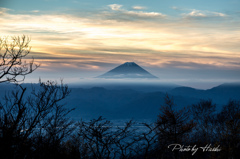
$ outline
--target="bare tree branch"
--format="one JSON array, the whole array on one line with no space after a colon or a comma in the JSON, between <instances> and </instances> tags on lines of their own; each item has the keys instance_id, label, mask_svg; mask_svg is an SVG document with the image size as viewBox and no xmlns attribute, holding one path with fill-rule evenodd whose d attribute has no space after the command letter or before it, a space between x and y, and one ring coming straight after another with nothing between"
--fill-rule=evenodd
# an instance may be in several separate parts
<instances>
[{"instance_id":1,"label":"bare tree branch","mask_svg":"<svg viewBox=\"0 0 240 159\"><path fill-rule=\"evenodd\" d=\"M10 82L17 83L24 81L26 75L30 74L31 73L37 69L40 65L35 63L33 57L30 62L23 61L23 57L24 59L30 52L31 48L29 45L30 41L31 41L29 37L28 37L24 35L22 37L16 36L11 37L10 41L8 37L2 38L0 36L0 83L6 82Z\"/></svg>"}]
</instances>

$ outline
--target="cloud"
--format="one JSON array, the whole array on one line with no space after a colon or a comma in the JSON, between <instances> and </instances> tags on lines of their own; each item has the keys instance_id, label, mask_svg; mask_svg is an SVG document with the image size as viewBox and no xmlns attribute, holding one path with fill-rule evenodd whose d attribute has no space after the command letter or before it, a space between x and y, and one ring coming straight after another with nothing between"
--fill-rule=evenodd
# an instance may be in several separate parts
<instances>
[{"instance_id":1,"label":"cloud","mask_svg":"<svg viewBox=\"0 0 240 159\"><path fill-rule=\"evenodd\" d=\"M185 19L192 20L190 19L197 20L203 20L216 19L223 18L228 19L226 18L230 16L224 13L217 12L205 10L190 9L184 8L174 6L172 7L171 8L179 13L180 13L181 17Z\"/></svg>"},{"instance_id":2,"label":"cloud","mask_svg":"<svg viewBox=\"0 0 240 159\"><path fill-rule=\"evenodd\" d=\"M170 8L177 11L181 11L185 9L179 7L173 6L171 7Z\"/></svg>"},{"instance_id":3,"label":"cloud","mask_svg":"<svg viewBox=\"0 0 240 159\"><path fill-rule=\"evenodd\" d=\"M166 61L168 62L161 64L164 66L162 67L172 68L176 68L191 69L204 69L202 70L207 69L216 69L223 68L222 65L216 63L212 64L207 62L203 63L192 62L188 61L190 62L178 61Z\"/></svg>"},{"instance_id":4,"label":"cloud","mask_svg":"<svg viewBox=\"0 0 240 159\"><path fill-rule=\"evenodd\" d=\"M47 69L52 66L52 70L57 69L58 65L60 71L62 67L71 70L72 68L91 71L110 69L111 64L120 64L126 61L134 61L144 66L148 66L152 68L170 67L175 68L195 69L202 68L207 68L211 66L220 68L239 69L240 66L236 64L239 60L239 41L240 33L238 29L234 30L228 27L233 24L222 24L220 25L213 23L202 24L202 21L189 21L185 24L180 17L178 21L170 22L172 21L154 20L150 21L145 17L152 16L151 12L130 11L123 9L121 5L113 5L106 11L110 14L114 14L114 16L131 17L135 18L141 16L141 22L132 20L122 22L115 20L104 19L104 14L97 16L87 17L79 14L78 16L69 14L46 14L41 13L37 14L30 14L29 12L24 14L16 14L10 13L0 16L1 23L0 28L2 34L9 35L17 34L18 35L30 35L32 40L30 44L33 52L39 52L33 54L34 58L39 62L43 63L42 68ZM86 65L80 66L81 62ZM103 63L112 63L108 65ZM146 16L146 12L150 14Z\"/></svg>"},{"instance_id":5,"label":"cloud","mask_svg":"<svg viewBox=\"0 0 240 159\"><path fill-rule=\"evenodd\" d=\"M187 14L184 15L188 16L199 17L206 17L206 14L199 12L201 11L194 10L193 11Z\"/></svg>"},{"instance_id":6,"label":"cloud","mask_svg":"<svg viewBox=\"0 0 240 159\"><path fill-rule=\"evenodd\" d=\"M132 9L137 10L143 10L147 8L143 6L142 6L133 6Z\"/></svg>"},{"instance_id":7,"label":"cloud","mask_svg":"<svg viewBox=\"0 0 240 159\"><path fill-rule=\"evenodd\" d=\"M123 5L115 4L110 4L112 5L108 5L111 9L112 10L116 11L120 11L122 6Z\"/></svg>"},{"instance_id":8,"label":"cloud","mask_svg":"<svg viewBox=\"0 0 240 159\"><path fill-rule=\"evenodd\" d=\"M182 16L185 17L199 17L203 18L212 17L226 17L227 15L223 13L218 12L206 11L198 10L194 9L189 13L183 13Z\"/></svg>"},{"instance_id":9,"label":"cloud","mask_svg":"<svg viewBox=\"0 0 240 159\"><path fill-rule=\"evenodd\" d=\"M141 17L164 17L167 15L161 14L163 13L153 12L145 12L141 11L137 12L133 11L128 11L124 13L128 15L133 15Z\"/></svg>"},{"instance_id":10,"label":"cloud","mask_svg":"<svg viewBox=\"0 0 240 159\"><path fill-rule=\"evenodd\" d=\"M2 14L6 14L7 12L11 10L12 9L5 8L1 8L0 6L0 16Z\"/></svg>"},{"instance_id":11,"label":"cloud","mask_svg":"<svg viewBox=\"0 0 240 159\"><path fill-rule=\"evenodd\" d=\"M152 18L156 17L160 17L162 18L167 16L163 14L158 12L151 12L135 11L130 11L123 9L122 10L122 5L116 4L110 4L112 5L107 5L109 6L111 10L115 11L119 11L118 12L128 16L142 17L145 18L147 17ZM139 5L138 8L140 8Z\"/></svg>"},{"instance_id":12,"label":"cloud","mask_svg":"<svg viewBox=\"0 0 240 159\"><path fill-rule=\"evenodd\" d=\"M37 10L33 10L30 12L35 13L39 13L41 11Z\"/></svg>"}]
</instances>

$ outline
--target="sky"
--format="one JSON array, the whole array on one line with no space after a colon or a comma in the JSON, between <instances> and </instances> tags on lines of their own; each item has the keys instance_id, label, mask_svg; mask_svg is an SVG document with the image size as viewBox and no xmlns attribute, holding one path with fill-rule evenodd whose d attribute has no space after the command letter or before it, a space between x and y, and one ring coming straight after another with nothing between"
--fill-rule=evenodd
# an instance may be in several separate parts
<instances>
[{"instance_id":1,"label":"sky","mask_svg":"<svg viewBox=\"0 0 240 159\"><path fill-rule=\"evenodd\" d=\"M85 79L89 80L93 77L100 75L125 62L131 61L135 62L153 74L159 77L159 81L186 85L188 86L206 88L223 83L230 82L238 82L240 79L240 0L152 0L150 1L142 0L40 0L36 1L28 0L0 0L0 33L1 37L12 36L20 36L25 35L31 38L30 44L32 48L28 58L34 57L35 61L42 66L26 78L26 82L37 82L39 78L52 80L63 78L66 83L75 83Z\"/></svg>"}]
</instances>

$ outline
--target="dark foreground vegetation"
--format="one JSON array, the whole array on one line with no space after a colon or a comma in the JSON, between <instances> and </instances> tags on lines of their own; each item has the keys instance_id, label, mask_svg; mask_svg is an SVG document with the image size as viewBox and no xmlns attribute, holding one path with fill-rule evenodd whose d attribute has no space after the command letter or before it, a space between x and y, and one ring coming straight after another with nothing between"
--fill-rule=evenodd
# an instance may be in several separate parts
<instances>
[{"instance_id":1,"label":"dark foreground vegetation","mask_svg":"<svg viewBox=\"0 0 240 159\"><path fill-rule=\"evenodd\" d=\"M64 158L74 159L85 158L101 159L110 158L134 158L139 159L143 158L180 159L194 158L198 159L228 159L237 159L240 153L240 105L239 101L231 100L224 106L220 112L215 111L216 105L210 100L203 100L193 105L180 109L176 109L177 105L174 104L174 99L166 94L165 100L165 104L159 107L159 114L156 121L152 124L146 123L136 123L133 121L126 122L124 126L115 126L109 121L101 117L88 121L73 121L66 115L71 111L65 108L62 101L68 96L70 92L68 87L61 82L60 83L49 81L45 82L39 81L39 85L27 91L21 84L27 74L31 73L40 66L33 61L25 62L21 60L28 55L30 51L28 45L30 41L24 36L22 37L13 37L13 41L9 43L7 40L0 39L0 83L7 82L11 82L16 84L16 89L8 93L0 99L0 158L18 159L27 158L45 159Z\"/></svg>"}]
</instances>

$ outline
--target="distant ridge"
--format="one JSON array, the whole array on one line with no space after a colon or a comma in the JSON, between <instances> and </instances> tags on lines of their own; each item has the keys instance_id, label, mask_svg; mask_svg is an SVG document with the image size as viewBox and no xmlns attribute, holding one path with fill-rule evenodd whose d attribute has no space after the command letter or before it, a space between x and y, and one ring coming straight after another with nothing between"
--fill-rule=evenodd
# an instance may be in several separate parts
<instances>
[{"instance_id":1,"label":"distant ridge","mask_svg":"<svg viewBox=\"0 0 240 159\"><path fill-rule=\"evenodd\" d=\"M98 78L110 78L114 79L129 78L152 78L150 79L156 78L154 79L158 78L147 71L138 65L134 62L125 62L125 63L111 70L104 74L97 77Z\"/></svg>"}]
</instances>

